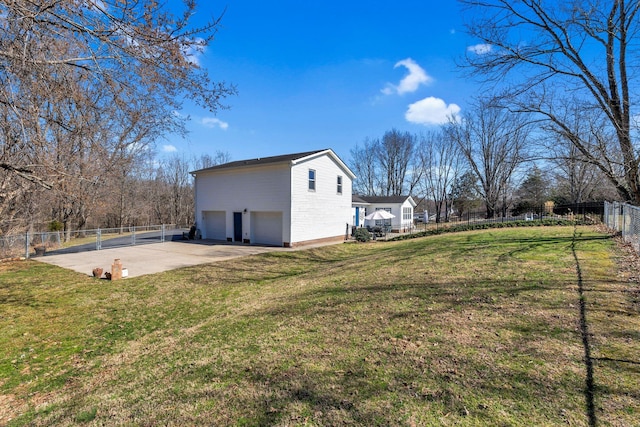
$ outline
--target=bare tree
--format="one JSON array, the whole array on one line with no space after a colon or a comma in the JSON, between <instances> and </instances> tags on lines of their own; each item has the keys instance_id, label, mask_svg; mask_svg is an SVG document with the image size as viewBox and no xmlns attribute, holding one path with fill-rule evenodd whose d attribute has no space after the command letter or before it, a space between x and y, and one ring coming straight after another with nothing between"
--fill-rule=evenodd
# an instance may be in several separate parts
<instances>
[{"instance_id":1,"label":"bare tree","mask_svg":"<svg viewBox=\"0 0 640 427\"><path fill-rule=\"evenodd\" d=\"M422 185L425 195L433 201L435 205L436 222L440 222L443 210L445 215L445 221L449 219L449 213L452 206L452 195L453 185L457 179L462 162L459 146L456 141L449 138L450 134L440 130L426 133L421 137L417 154L420 161L422 172Z\"/></svg>"},{"instance_id":2,"label":"bare tree","mask_svg":"<svg viewBox=\"0 0 640 427\"><path fill-rule=\"evenodd\" d=\"M502 209L502 216L506 215L509 190L515 169L524 161L524 150L529 130L527 125L520 116L509 112L491 101L480 101L466 114L458 121L452 121L447 127L448 137L457 143L461 152L468 164L469 169L473 172L480 184L478 190L484 202L487 218L493 218L498 211Z\"/></svg>"},{"instance_id":3,"label":"bare tree","mask_svg":"<svg viewBox=\"0 0 640 427\"><path fill-rule=\"evenodd\" d=\"M467 63L476 73L494 81L509 81L513 84L507 88L507 95L513 97L515 108L519 111L536 114L548 123L549 128L573 144L586 162L595 165L614 186L623 200L640 203L640 153L633 134L638 130L632 119L634 115L633 90L637 90L635 71L640 63L640 58L637 54L640 2L623 0L578 0L567 3L536 0L513 1L509 0L460 0L470 11L469 33L481 41L478 49L472 49L467 58ZM593 133L578 132L573 125L577 115L591 115L601 117L603 128L598 130L599 135L608 137L593 145Z\"/></svg>"},{"instance_id":4,"label":"bare tree","mask_svg":"<svg viewBox=\"0 0 640 427\"><path fill-rule=\"evenodd\" d=\"M165 161L157 171L161 175L168 186L170 197L170 202L169 207L171 222L176 224L187 225L192 224L194 220L194 193L191 180L189 173L190 169L190 164L184 157L174 156Z\"/></svg>"},{"instance_id":5,"label":"bare tree","mask_svg":"<svg viewBox=\"0 0 640 427\"><path fill-rule=\"evenodd\" d=\"M231 157L230 153L220 150L216 150L215 154L212 156L208 154L204 154L195 160L194 164L196 169L202 169L230 162L231 161Z\"/></svg>"},{"instance_id":6,"label":"bare tree","mask_svg":"<svg viewBox=\"0 0 640 427\"><path fill-rule=\"evenodd\" d=\"M554 198L557 202L574 204L581 203L590 200L603 198L607 191L601 192L602 189L611 187L609 182L597 167L586 160L575 145L559 136L556 138L552 139L553 147L551 148L553 157L551 161L553 167L551 174L555 181L555 194ZM616 197L615 189L612 194L607 195Z\"/></svg>"},{"instance_id":7,"label":"bare tree","mask_svg":"<svg viewBox=\"0 0 640 427\"><path fill-rule=\"evenodd\" d=\"M415 167L411 167L415 160L414 153L417 142L416 136L408 132L401 132L395 129L386 132L378 143L376 152L382 175L384 179L382 186L384 196L411 194L414 188L417 184L420 176L419 168Z\"/></svg>"},{"instance_id":8,"label":"bare tree","mask_svg":"<svg viewBox=\"0 0 640 427\"><path fill-rule=\"evenodd\" d=\"M351 167L358 178L354 186L355 191L361 194L387 196L411 194L420 179L420 169L416 163L415 151L417 143L417 137L409 132L403 132L394 129L386 132L381 139L365 140L363 147L356 146L351 152L352 159Z\"/></svg>"},{"instance_id":9,"label":"bare tree","mask_svg":"<svg viewBox=\"0 0 640 427\"><path fill-rule=\"evenodd\" d=\"M96 187L96 196L94 200L92 227L123 228L128 226L149 225L153 217L152 211L149 207L149 199L156 189L152 184L154 169L153 153L148 150L142 150L131 161L121 162L118 167L111 170L106 180Z\"/></svg>"},{"instance_id":10,"label":"bare tree","mask_svg":"<svg viewBox=\"0 0 640 427\"><path fill-rule=\"evenodd\" d=\"M195 1L185 0L181 11L172 6L180 15L170 12L167 5L150 0L94 1L77 2L69 0L36 2L29 0L14 0L0 4L0 116L4 120L0 138L0 222L10 215L15 199L37 187L76 197L79 185L92 186L101 185L108 176L130 160L133 154L152 144L163 133L184 131L182 117L173 113L180 108L185 97L213 111L225 107L220 103L224 97L234 93L234 88L211 81L206 72L198 66L194 55L210 43L218 25L217 19L200 28L191 28L189 20L196 8ZM86 215L76 202L62 202L63 218L75 216L80 223Z\"/></svg>"},{"instance_id":11,"label":"bare tree","mask_svg":"<svg viewBox=\"0 0 640 427\"><path fill-rule=\"evenodd\" d=\"M152 216L157 223L171 223L181 225L194 224L194 195L193 180L189 172L194 169L201 169L228 162L232 159L228 152L217 150L214 155L204 154L197 158L188 159L183 156L175 155L161 161L158 166L153 169L153 177L147 182L146 205L153 207Z\"/></svg>"},{"instance_id":12,"label":"bare tree","mask_svg":"<svg viewBox=\"0 0 640 427\"><path fill-rule=\"evenodd\" d=\"M358 145L350 151L351 157L351 162L350 166L357 178L353 184L353 189L355 193L360 194L374 196L380 195L379 176L380 173L376 157L377 141L366 139L361 147Z\"/></svg>"}]
</instances>

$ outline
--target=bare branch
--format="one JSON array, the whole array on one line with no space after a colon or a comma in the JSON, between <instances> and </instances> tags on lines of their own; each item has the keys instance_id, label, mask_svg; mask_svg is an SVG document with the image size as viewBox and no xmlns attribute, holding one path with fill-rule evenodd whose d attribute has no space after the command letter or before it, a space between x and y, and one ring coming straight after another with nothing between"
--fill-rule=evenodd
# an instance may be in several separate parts
<instances>
[{"instance_id":1,"label":"bare branch","mask_svg":"<svg viewBox=\"0 0 640 427\"><path fill-rule=\"evenodd\" d=\"M469 33L494 48L488 55L467 54L466 65L477 75L481 75L494 82L501 81L507 97L511 97L515 110L538 115L549 122L581 151L586 159L598 167L618 189L620 197L640 203L640 160L638 146L631 136L631 88L635 88L637 76L630 72L638 67L638 55L628 55L638 47L638 13L640 6L636 1L617 0L604 3L596 0L577 0L569 3L526 0L515 2L508 0L460 0L475 16L468 25ZM618 152L624 168L620 173L612 166L614 157L604 156L591 145L584 144L585 136L577 134L571 123L576 112L570 105L579 105L582 109L581 115L596 109L605 120L600 124L610 131L613 138L606 143Z\"/></svg>"}]
</instances>

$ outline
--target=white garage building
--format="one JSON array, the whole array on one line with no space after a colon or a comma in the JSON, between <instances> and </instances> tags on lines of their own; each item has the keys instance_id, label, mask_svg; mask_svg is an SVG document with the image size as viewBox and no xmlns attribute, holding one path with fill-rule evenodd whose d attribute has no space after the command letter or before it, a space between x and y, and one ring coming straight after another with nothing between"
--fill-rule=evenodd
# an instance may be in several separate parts
<instances>
[{"instance_id":1,"label":"white garage building","mask_svg":"<svg viewBox=\"0 0 640 427\"><path fill-rule=\"evenodd\" d=\"M309 243L344 240L351 218L351 201L352 183L355 176L331 149L237 161L191 172L195 179L195 210L197 226L203 238L253 244L291 247Z\"/></svg>"}]
</instances>

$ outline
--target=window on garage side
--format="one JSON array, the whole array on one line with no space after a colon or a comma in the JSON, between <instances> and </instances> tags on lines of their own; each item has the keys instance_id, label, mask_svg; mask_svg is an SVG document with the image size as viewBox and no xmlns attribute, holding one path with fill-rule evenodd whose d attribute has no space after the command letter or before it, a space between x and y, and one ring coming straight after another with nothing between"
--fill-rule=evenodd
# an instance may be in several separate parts
<instances>
[{"instance_id":1,"label":"window on garage side","mask_svg":"<svg viewBox=\"0 0 640 427\"><path fill-rule=\"evenodd\" d=\"M343 177L341 176L337 176L337 194L342 194L342 182Z\"/></svg>"},{"instance_id":2,"label":"window on garage side","mask_svg":"<svg viewBox=\"0 0 640 427\"><path fill-rule=\"evenodd\" d=\"M313 169L309 169L308 178L308 187L309 191L315 191L316 189L316 171Z\"/></svg>"}]
</instances>

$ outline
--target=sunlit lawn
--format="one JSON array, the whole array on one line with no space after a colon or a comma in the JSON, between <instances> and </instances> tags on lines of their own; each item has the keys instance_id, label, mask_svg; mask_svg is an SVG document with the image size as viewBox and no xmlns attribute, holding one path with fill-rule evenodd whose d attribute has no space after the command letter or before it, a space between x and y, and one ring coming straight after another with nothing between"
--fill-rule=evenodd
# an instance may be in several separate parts
<instances>
[{"instance_id":1,"label":"sunlit lawn","mask_svg":"<svg viewBox=\"0 0 640 427\"><path fill-rule=\"evenodd\" d=\"M610 238L586 227L535 227L446 234L401 242L338 245L301 251L279 252L114 282L99 280L33 261L0 264L0 425L447 425L637 425L640 418L640 322L637 286L628 282L615 266L619 252Z\"/></svg>"}]
</instances>

